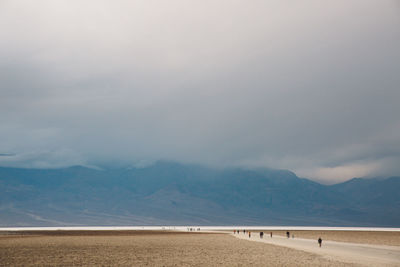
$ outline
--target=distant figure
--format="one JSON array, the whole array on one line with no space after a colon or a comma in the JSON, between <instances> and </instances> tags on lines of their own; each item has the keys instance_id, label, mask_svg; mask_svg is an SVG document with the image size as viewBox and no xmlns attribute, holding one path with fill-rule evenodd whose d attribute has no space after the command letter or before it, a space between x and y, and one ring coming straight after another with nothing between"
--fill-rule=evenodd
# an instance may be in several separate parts
<instances>
[{"instance_id":1,"label":"distant figure","mask_svg":"<svg viewBox=\"0 0 400 267\"><path fill-rule=\"evenodd\" d=\"M270 236L272 239L273 234L274 233L270 232Z\"/></svg>"},{"instance_id":2,"label":"distant figure","mask_svg":"<svg viewBox=\"0 0 400 267\"><path fill-rule=\"evenodd\" d=\"M263 232L260 232L260 237L262 240L264 233Z\"/></svg>"},{"instance_id":3,"label":"distant figure","mask_svg":"<svg viewBox=\"0 0 400 267\"><path fill-rule=\"evenodd\" d=\"M233 230L233 233L236 234L236 230Z\"/></svg>"},{"instance_id":4,"label":"distant figure","mask_svg":"<svg viewBox=\"0 0 400 267\"><path fill-rule=\"evenodd\" d=\"M244 235L246 232L246 230L243 230Z\"/></svg>"},{"instance_id":5,"label":"distant figure","mask_svg":"<svg viewBox=\"0 0 400 267\"><path fill-rule=\"evenodd\" d=\"M249 238L251 238L251 233L252 232L248 231Z\"/></svg>"},{"instance_id":6,"label":"distant figure","mask_svg":"<svg viewBox=\"0 0 400 267\"><path fill-rule=\"evenodd\" d=\"M287 238L290 238L290 232L288 231L286 232Z\"/></svg>"},{"instance_id":7,"label":"distant figure","mask_svg":"<svg viewBox=\"0 0 400 267\"><path fill-rule=\"evenodd\" d=\"M237 230L237 234L239 234L239 230Z\"/></svg>"},{"instance_id":8,"label":"distant figure","mask_svg":"<svg viewBox=\"0 0 400 267\"><path fill-rule=\"evenodd\" d=\"M320 236L318 240L319 246L320 248L322 244L322 240Z\"/></svg>"}]
</instances>

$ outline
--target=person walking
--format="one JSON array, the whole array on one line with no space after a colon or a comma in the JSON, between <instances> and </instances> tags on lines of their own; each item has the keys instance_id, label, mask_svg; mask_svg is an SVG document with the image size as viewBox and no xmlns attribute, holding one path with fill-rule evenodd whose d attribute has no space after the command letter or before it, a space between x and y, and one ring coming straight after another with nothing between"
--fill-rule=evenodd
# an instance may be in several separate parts
<instances>
[{"instance_id":1,"label":"person walking","mask_svg":"<svg viewBox=\"0 0 400 267\"><path fill-rule=\"evenodd\" d=\"M286 232L287 238L290 238L290 232L288 231Z\"/></svg>"},{"instance_id":2,"label":"person walking","mask_svg":"<svg viewBox=\"0 0 400 267\"><path fill-rule=\"evenodd\" d=\"M274 233L270 232L270 236L272 239L273 234Z\"/></svg>"},{"instance_id":3,"label":"person walking","mask_svg":"<svg viewBox=\"0 0 400 267\"><path fill-rule=\"evenodd\" d=\"M319 247L323 246L322 245L322 240L320 236L318 240Z\"/></svg>"},{"instance_id":4,"label":"person walking","mask_svg":"<svg viewBox=\"0 0 400 267\"><path fill-rule=\"evenodd\" d=\"M248 231L249 238L251 238L251 233L252 232Z\"/></svg>"},{"instance_id":5,"label":"person walking","mask_svg":"<svg viewBox=\"0 0 400 267\"><path fill-rule=\"evenodd\" d=\"M263 232L260 232L260 237L262 240L264 233Z\"/></svg>"}]
</instances>

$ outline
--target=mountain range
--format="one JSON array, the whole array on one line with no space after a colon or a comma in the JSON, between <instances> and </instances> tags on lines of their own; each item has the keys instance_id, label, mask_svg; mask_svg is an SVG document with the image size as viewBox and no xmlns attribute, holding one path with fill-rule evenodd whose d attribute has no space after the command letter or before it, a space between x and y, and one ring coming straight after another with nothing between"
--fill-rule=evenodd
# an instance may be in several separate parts
<instances>
[{"instance_id":1,"label":"mountain range","mask_svg":"<svg viewBox=\"0 0 400 267\"><path fill-rule=\"evenodd\" d=\"M140 168L109 168L101 170L79 166L57 169L29 169L0 167L0 226L30 226L133 225L300 225L315 226L377 226L400 227L400 177L391 177L384 179L367 179L355 178L346 182L333 185L323 185L304 178L299 178L292 172L287 170L230 168L218 169L194 165L187 165L171 162L158 162L153 165Z\"/></svg>"}]
</instances>

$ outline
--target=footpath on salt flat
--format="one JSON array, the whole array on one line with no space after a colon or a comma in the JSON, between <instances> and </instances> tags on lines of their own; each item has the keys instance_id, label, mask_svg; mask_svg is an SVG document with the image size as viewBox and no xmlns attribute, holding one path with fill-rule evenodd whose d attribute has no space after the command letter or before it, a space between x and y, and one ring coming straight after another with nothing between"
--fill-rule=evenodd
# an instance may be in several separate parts
<instances>
[{"instance_id":1,"label":"footpath on salt flat","mask_svg":"<svg viewBox=\"0 0 400 267\"><path fill-rule=\"evenodd\" d=\"M238 234L230 234L237 238L253 241L266 243L274 245L287 247L312 253L321 255L329 259L333 259L351 263L356 263L369 266L400 266L400 247L394 246L375 245L340 242L323 240L321 249L319 246L317 240L298 238L288 238L275 235L271 238L269 232L265 232L263 238L261 239L258 232L252 232L250 239L247 232L244 234L242 232Z\"/></svg>"}]
</instances>

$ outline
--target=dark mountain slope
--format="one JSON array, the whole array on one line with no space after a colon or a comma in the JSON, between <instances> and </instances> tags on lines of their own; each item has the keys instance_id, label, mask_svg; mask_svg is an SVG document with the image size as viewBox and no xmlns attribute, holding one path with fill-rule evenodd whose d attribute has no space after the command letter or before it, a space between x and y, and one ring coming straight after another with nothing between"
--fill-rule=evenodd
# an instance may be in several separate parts
<instances>
[{"instance_id":1,"label":"dark mountain slope","mask_svg":"<svg viewBox=\"0 0 400 267\"><path fill-rule=\"evenodd\" d=\"M231 225L235 224L282 225L311 225L400 226L400 198L398 192L400 188L400 177L384 179L355 179L341 184L326 186L298 177L290 171L265 169L259 170L231 169L218 170L204 167L166 162L161 162L145 168L96 170L82 167L46 170L30 169L0 168L0 226L57 225L133 225L186 224Z\"/></svg>"}]
</instances>

